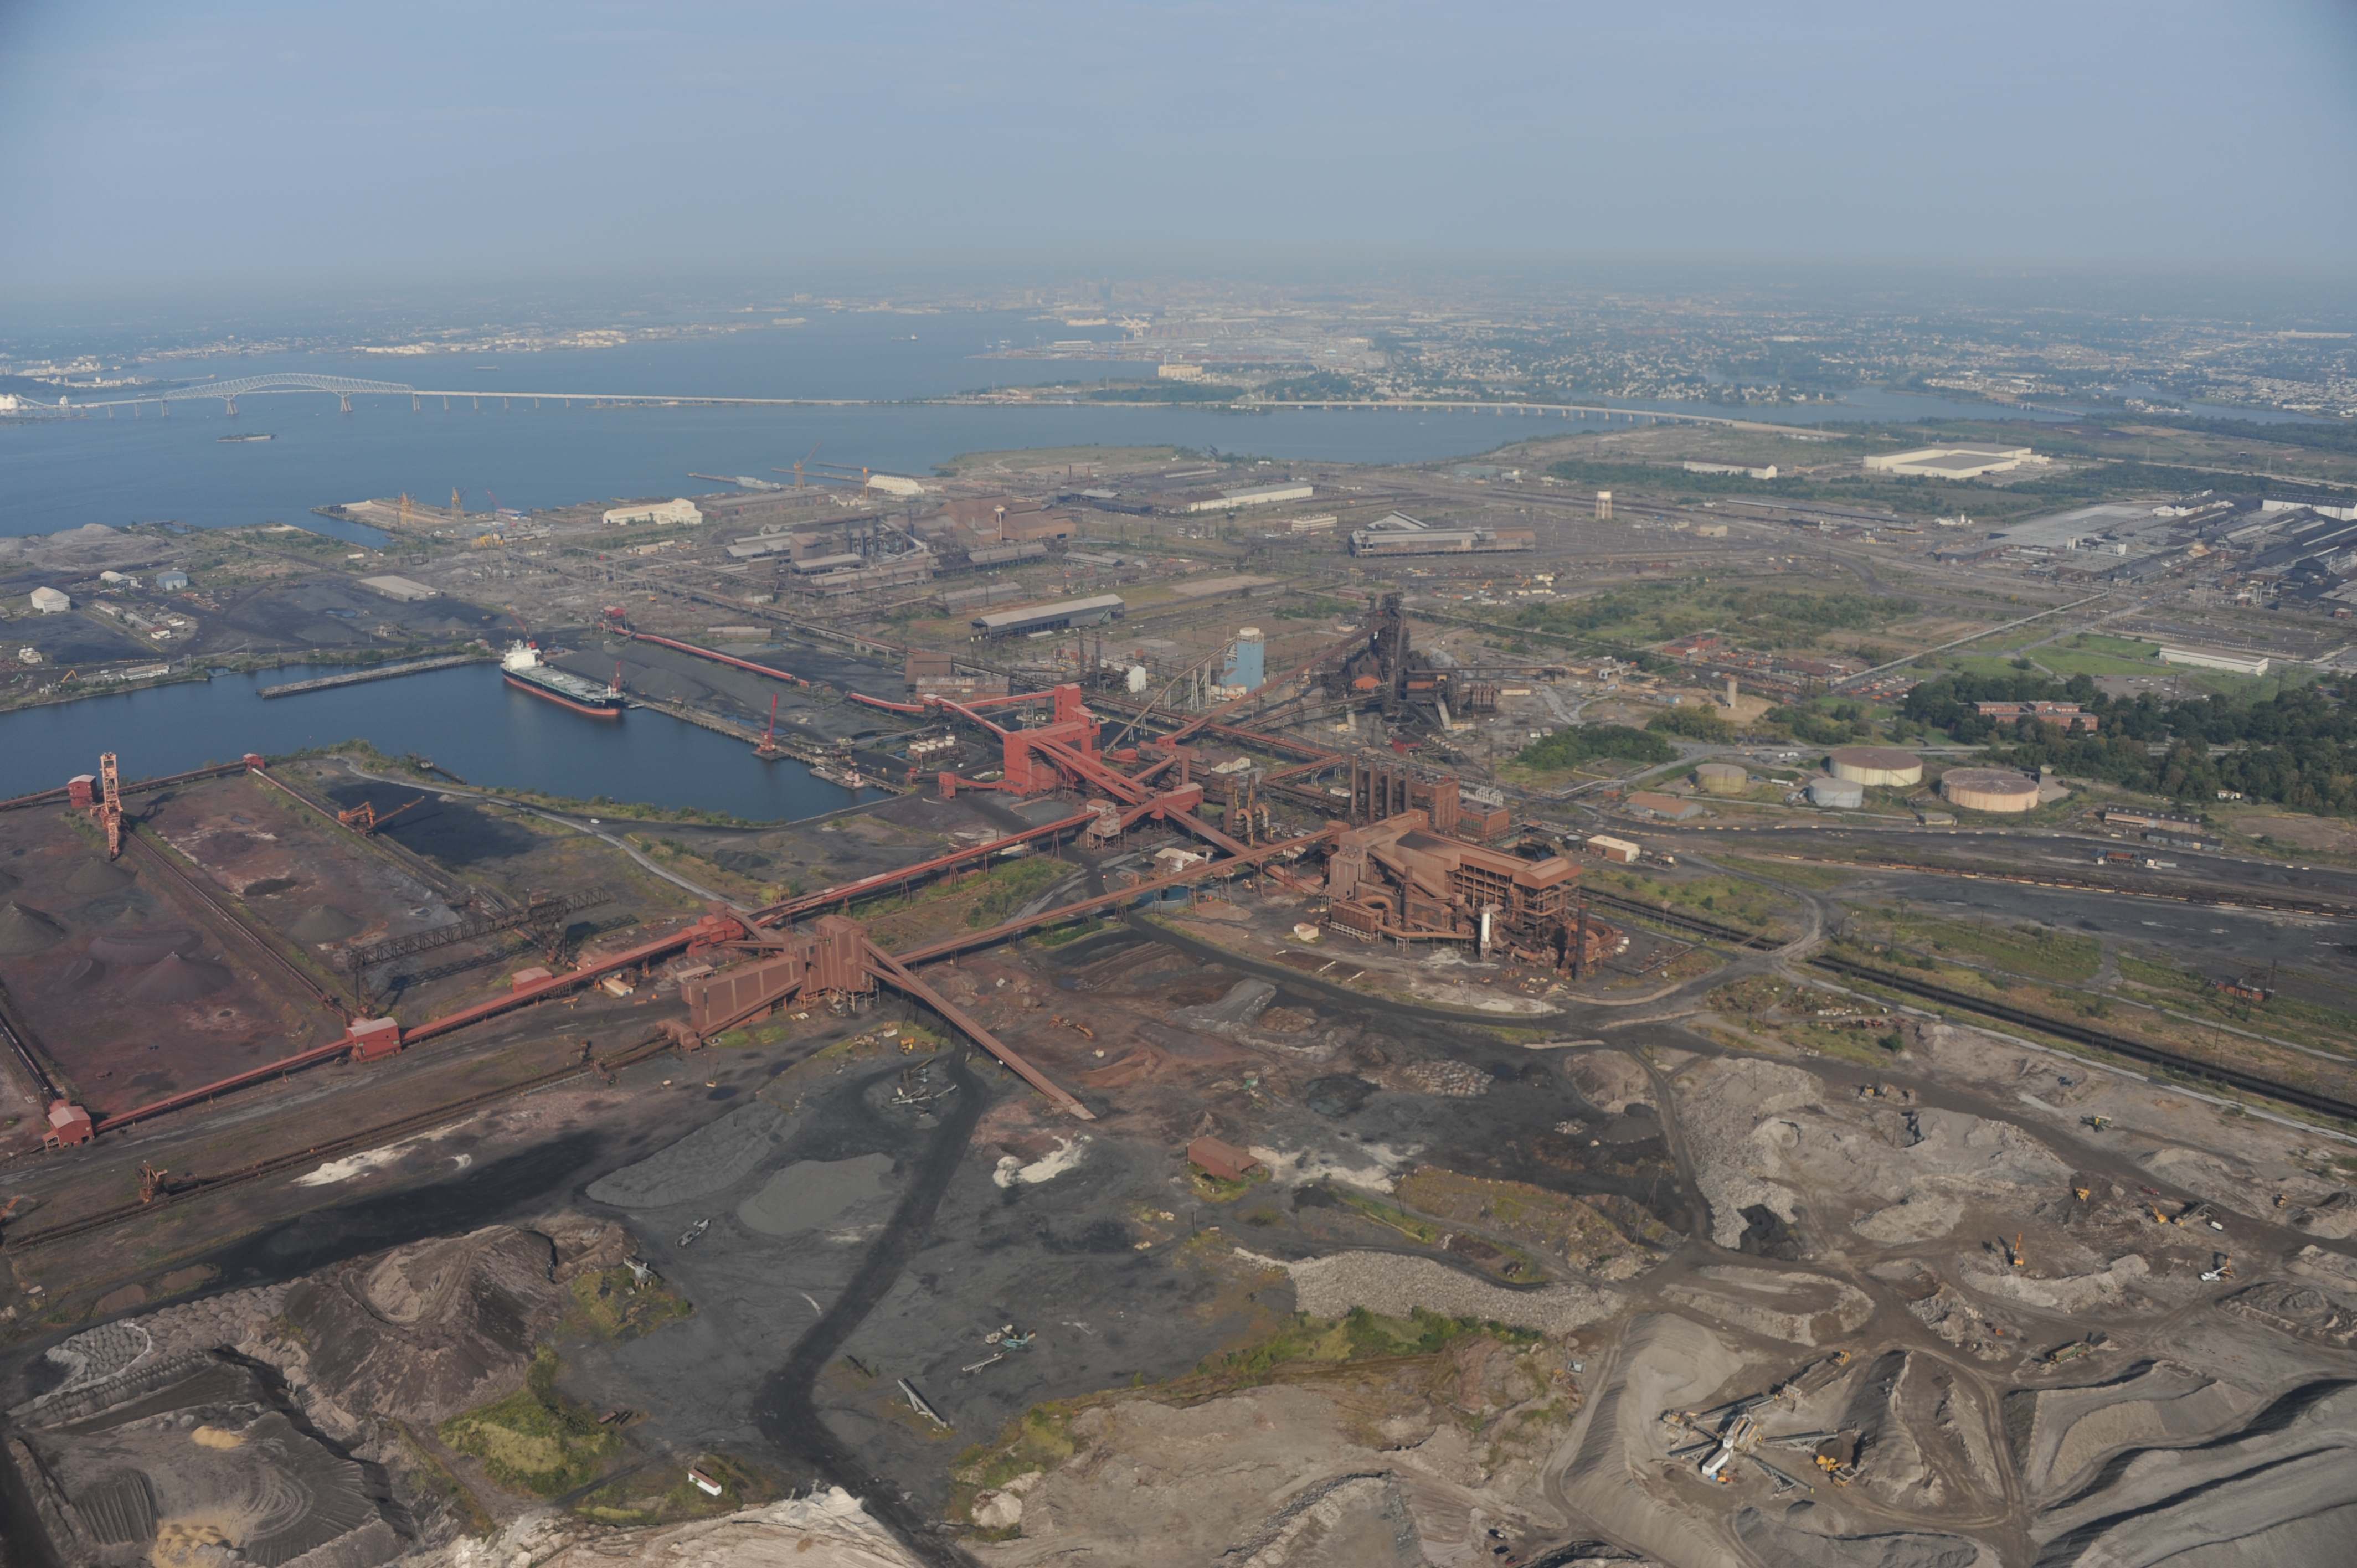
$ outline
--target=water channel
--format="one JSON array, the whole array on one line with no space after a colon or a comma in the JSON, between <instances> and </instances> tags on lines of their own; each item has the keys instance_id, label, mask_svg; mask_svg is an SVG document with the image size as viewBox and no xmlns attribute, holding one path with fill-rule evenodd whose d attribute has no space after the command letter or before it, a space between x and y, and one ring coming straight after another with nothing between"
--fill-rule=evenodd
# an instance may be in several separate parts
<instances>
[{"instance_id":1,"label":"water channel","mask_svg":"<svg viewBox=\"0 0 2357 1568\"><path fill-rule=\"evenodd\" d=\"M475 784L711 810L761 822L813 816L853 802L852 792L816 778L800 761L755 759L745 743L651 710L632 709L618 721L593 719L508 686L494 665L484 663L266 700L258 693L263 686L341 672L332 668L293 666L259 674L223 673L207 682L166 685L0 714L0 800L56 788L75 773L95 771L100 752L115 751L126 779L154 777L232 760L248 750L272 755L362 737L388 754L418 753Z\"/></svg>"}]
</instances>

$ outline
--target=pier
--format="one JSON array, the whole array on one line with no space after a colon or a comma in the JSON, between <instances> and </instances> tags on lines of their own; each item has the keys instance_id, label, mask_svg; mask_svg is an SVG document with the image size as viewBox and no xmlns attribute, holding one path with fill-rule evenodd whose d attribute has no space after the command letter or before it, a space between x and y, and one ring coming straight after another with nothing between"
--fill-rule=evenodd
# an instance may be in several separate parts
<instances>
[{"instance_id":1,"label":"pier","mask_svg":"<svg viewBox=\"0 0 2357 1568\"><path fill-rule=\"evenodd\" d=\"M490 661L491 656L487 653L469 653L359 669L345 673L260 688L258 696L272 698Z\"/></svg>"}]
</instances>

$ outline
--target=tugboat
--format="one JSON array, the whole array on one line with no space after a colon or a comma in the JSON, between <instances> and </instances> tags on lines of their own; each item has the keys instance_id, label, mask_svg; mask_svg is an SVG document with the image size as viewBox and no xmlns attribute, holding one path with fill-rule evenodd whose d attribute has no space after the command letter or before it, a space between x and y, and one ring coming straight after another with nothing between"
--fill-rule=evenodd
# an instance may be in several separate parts
<instances>
[{"instance_id":1,"label":"tugboat","mask_svg":"<svg viewBox=\"0 0 2357 1568\"><path fill-rule=\"evenodd\" d=\"M612 683L602 688L592 681L544 663L534 644L520 640L512 644L502 658L500 668L508 684L577 712L605 719L619 719L627 702L619 683L619 668Z\"/></svg>"}]
</instances>

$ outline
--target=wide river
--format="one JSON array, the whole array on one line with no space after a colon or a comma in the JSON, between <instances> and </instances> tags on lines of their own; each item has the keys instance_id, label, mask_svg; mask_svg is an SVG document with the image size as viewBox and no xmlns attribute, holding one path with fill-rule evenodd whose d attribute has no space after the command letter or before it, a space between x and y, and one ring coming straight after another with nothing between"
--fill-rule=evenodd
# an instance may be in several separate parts
<instances>
[{"instance_id":1,"label":"wide river","mask_svg":"<svg viewBox=\"0 0 2357 1568\"><path fill-rule=\"evenodd\" d=\"M1294 410L1250 415L1157 405L935 406L886 403L844 407L532 408L530 393L924 399L984 387L1141 374L1139 362L978 358L999 344L1118 335L1110 328L1071 328L1004 312L931 317L840 312L804 324L598 349L501 354L244 356L164 366L177 375L231 378L289 370L472 392L445 412L438 397L414 413L406 396L359 397L350 416L323 393L246 397L236 420L190 389L164 421L156 413L0 424L0 535L50 532L84 524L174 520L199 527L285 521L374 541L374 536L308 516L315 505L407 493L438 505L460 489L469 507L544 508L595 499L711 491L694 473L770 478L818 446L818 460L922 475L962 452L1069 446L1166 444L1287 459L1396 462L1477 454L1537 433L1538 421L1512 416ZM1706 413L1789 424L1990 417L2001 409L1862 388L1839 403L1748 408L1620 402L1629 411ZM220 443L231 432L271 432L271 442Z\"/></svg>"},{"instance_id":2,"label":"wide river","mask_svg":"<svg viewBox=\"0 0 2357 1568\"><path fill-rule=\"evenodd\" d=\"M165 520L210 528L281 520L374 543L377 533L311 516L312 506L407 492L435 503L461 489L470 507L544 508L587 499L711 490L691 473L771 478L817 446L821 460L922 475L963 452L1052 446L1166 444L1283 458L1394 463L1477 454L1538 433L1539 421L1516 415L1295 411L1250 415L1155 405L938 406L888 401L846 407L532 408L531 393L924 399L976 388L1140 374L1136 361L980 358L990 349L1119 335L1116 328L1075 328L1017 313L912 314L815 313L805 324L595 349L498 354L244 356L166 366L178 376L231 378L295 370L474 392L413 413L406 396L360 397L348 416L325 394L249 396L235 420L191 390L172 413L0 424L0 536ZM509 689L490 667L473 667L264 702L258 685L302 678L299 669L100 698L0 715L0 798L51 788L113 749L135 779L235 757L364 736L389 752L418 751L479 782L709 808L759 819L812 815L850 799L793 762L759 763L739 743L643 709L613 725L588 720ZM1746 409L1621 403L1631 412L1701 412L1785 424L1991 416L1991 407L1862 389L1840 403ZM231 432L271 432L271 442L220 443Z\"/></svg>"}]
</instances>

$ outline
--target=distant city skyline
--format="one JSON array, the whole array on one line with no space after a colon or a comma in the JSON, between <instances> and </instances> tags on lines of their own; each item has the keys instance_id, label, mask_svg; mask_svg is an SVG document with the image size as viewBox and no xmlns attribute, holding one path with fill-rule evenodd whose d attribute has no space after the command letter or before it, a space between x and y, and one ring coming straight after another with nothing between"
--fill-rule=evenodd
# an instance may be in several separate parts
<instances>
[{"instance_id":1,"label":"distant city skyline","mask_svg":"<svg viewBox=\"0 0 2357 1568\"><path fill-rule=\"evenodd\" d=\"M1546 273L1573 258L1643 258L1707 271L1898 264L2330 278L2357 238L2357 114L2344 86L2357 52L2357 14L2329 3L1892 8L1300 5L705 6L679 14L597 3L361 11L244 2L198 12L141 1L106 7L18 5L0 10L0 202L12 216L11 293L25 300L426 287L500 291L738 277L842 287L862 277L1369 274L1387 265Z\"/></svg>"}]
</instances>

